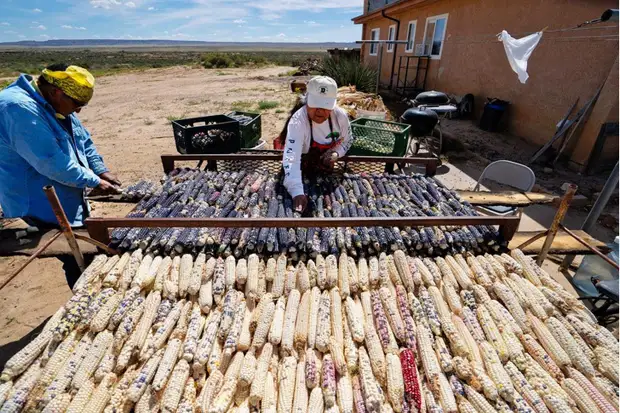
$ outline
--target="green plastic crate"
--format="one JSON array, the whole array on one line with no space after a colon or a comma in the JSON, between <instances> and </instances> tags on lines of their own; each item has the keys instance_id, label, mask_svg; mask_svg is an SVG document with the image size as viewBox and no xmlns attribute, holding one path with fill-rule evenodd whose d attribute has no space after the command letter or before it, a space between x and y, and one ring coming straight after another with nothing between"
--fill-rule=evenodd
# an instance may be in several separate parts
<instances>
[{"instance_id":1,"label":"green plastic crate","mask_svg":"<svg viewBox=\"0 0 620 413\"><path fill-rule=\"evenodd\" d=\"M348 155L371 156L405 156L408 142L410 125L400 123L385 121L369 118L357 118L351 122L351 127L354 140Z\"/></svg>"},{"instance_id":2,"label":"green plastic crate","mask_svg":"<svg viewBox=\"0 0 620 413\"><path fill-rule=\"evenodd\" d=\"M257 145L260 139L262 134L261 115L257 113L245 112L237 111L233 111L229 113L228 112L227 116L238 115L250 116L253 120L246 125L240 125L241 148L252 148Z\"/></svg>"}]
</instances>

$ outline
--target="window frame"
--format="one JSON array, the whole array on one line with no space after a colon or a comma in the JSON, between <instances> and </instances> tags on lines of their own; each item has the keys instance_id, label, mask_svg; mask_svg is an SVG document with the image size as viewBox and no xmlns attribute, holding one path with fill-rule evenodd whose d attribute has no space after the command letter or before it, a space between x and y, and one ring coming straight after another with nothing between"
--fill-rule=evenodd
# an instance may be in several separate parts
<instances>
[{"instance_id":1,"label":"window frame","mask_svg":"<svg viewBox=\"0 0 620 413\"><path fill-rule=\"evenodd\" d=\"M372 56L377 56L379 47L378 43L370 43L369 51L369 55ZM375 29L371 29L370 34L371 32L370 40L374 40L380 40L380 28L373 28ZM377 34L377 38L375 39L374 37L374 33L376 32ZM373 50L374 48L374 52L373 54Z\"/></svg>"},{"instance_id":2,"label":"window frame","mask_svg":"<svg viewBox=\"0 0 620 413\"><path fill-rule=\"evenodd\" d=\"M437 60L441 59L442 51L443 53L443 48L446 38L447 26L449 13L445 13L439 15L431 16L426 19L423 41L422 45L426 46L427 35L427 31L429 23L435 23L434 29L433 30L432 37L434 40L436 28L436 22L441 19L445 19L445 23L442 35L442 40L439 52L436 56L432 54L432 43L431 41L430 53L429 55L432 60Z\"/></svg>"},{"instance_id":3,"label":"window frame","mask_svg":"<svg viewBox=\"0 0 620 413\"><path fill-rule=\"evenodd\" d=\"M412 20L408 22L407 35L406 37L407 43L405 46L405 52L408 53L413 53L415 49L415 36L417 29L417 18L416 20ZM409 46L409 38L410 34L414 34L413 35L411 39L411 43L412 47L410 49ZM413 24L413 33L411 33L411 27Z\"/></svg>"},{"instance_id":4,"label":"window frame","mask_svg":"<svg viewBox=\"0 0 620 413\"><path fill-rule=\"evenodd\" d=\"M388 28L388 36L387 40L390 41L394 41L396 37L396 25L390 25ZM387 53L393 53L395 48L395 43L387 43ZM390 37L390 33L391 31L392 35Z\"/></svg>"}]
</instances>

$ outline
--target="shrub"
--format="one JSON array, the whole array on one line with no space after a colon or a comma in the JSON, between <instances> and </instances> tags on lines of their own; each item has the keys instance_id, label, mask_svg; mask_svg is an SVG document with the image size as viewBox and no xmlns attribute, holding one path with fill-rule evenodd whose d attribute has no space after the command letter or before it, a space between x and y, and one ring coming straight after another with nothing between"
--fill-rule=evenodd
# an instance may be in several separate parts
<instances>
[{"instance_id":1,"label":"shrub","mask_svg":"<svg viewBox=\"0 0 620 413\"><path fill-rule=\"evenodd\" d=\"M323 59L321 74L333 78L339 86L355 85L358 91L369 92L374 92L376 85L378 71L376 69L365 65L355 58L341 58L337 61L330 57Z\"/></svg>"},{"instance_id":2,"label":"shrub","mask_svg":"<svg viewBox=\"0 0 620 413\"><path fill-rule=\"evenodd\" d=\"M258 108L261 110L266 110L274 108L278 106L279 104L279 102L275 101L270 101L261 100L258 104Z\"/></svg>"},{"instance_id":3,"label":"shrub","mask_svg":"<svg viewBox=\"0 0 620 413\"><path fill-rule=\"evenodd\" d=\"M228 54L222 53L208 53L203 56L203 66L208 69L213 68L230 68L236 66L234 61Z\"/></svg>"}]
</instances>

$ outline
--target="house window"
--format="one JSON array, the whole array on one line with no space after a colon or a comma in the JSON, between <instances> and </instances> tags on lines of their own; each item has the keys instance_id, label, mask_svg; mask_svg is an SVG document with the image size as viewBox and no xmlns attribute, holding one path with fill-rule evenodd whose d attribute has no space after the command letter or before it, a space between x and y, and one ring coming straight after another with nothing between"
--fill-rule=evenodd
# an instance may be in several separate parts
<instances>
[{"instance_id":1,"label":"house window","mask_svg":"<svg viewBox=\"0 0 620 413\"><path fill-rule=\"evenodd\" d=\"M407 37L407 42L405 51L408 52L412 52L414 49L415 34L416 30L417 22L416 20L408 22L408 26Z\"/></svg>"},{"instance_id":2,"label":"house window","mask_svg":"<svg viewBox=\"0 0 620 413\"><path fill-rule=\"evenodd\" d=\"M427 18L426 22L423 45L424 43L424 55L429 56L434 59L440 59L445 38L448 14L444 14Z\"/></svg>"},{"instance_id":3,"label":"house window","mask_svg":"<svg viewBox=\"0 0 620 413\"><path fill-rule=\"evenodd\" d=\"M390 25L388 31L388 40L393 41L395 40L396 25ZM387 48L387 52L391 54L394 50L395 44L393 43L388 43Z\"/></svg>"},{"instance_id":4,"label":"house window","mask_svg":"<svg viewBox=\"0 0 620 413\"><path fill-rule=\"evenodd\" d=\"M379 40L380 33L380 29L376 28L371 30L371 39L369 39L374 41ZM369 53L372 57L377 55L378 47L378 43L371 43L370 45L370 49Z\"/></svg>"}]
</instances>

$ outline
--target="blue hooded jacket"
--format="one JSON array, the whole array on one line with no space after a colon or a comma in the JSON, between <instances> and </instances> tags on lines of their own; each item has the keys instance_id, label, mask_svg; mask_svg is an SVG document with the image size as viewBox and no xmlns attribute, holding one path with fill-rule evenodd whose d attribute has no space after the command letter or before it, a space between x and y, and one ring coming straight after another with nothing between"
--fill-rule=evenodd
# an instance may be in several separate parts
<instances>
[{"instance_id":1,"label":"blue hooded jacket","mask_svg":"<svg viewBox=\"0 0 620 413\"><path fill-rule=\"evenodd\" d=\"M72 226L81 226L84 220L89 214L89 208L84 196L86 187L97 187L101 181L98 175L108 171L89 134L75 114L68 115L72 128L72 135L64 128L56 117L55 110L32 85L32 76L22 74L16 81L0 93L0 205L6 217L30 217L55 225L57 221L42 189L46 185L53 185L63 208Z\"/></svg>"}]
</instances>

